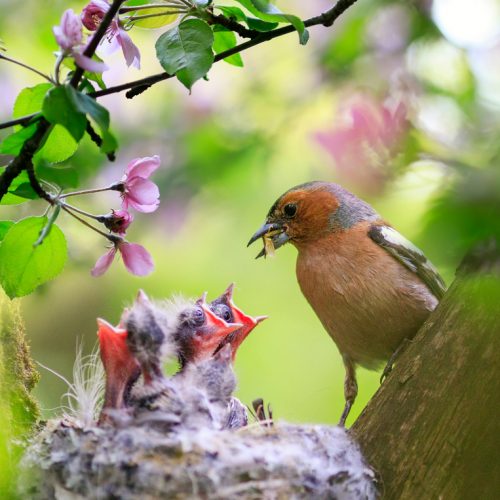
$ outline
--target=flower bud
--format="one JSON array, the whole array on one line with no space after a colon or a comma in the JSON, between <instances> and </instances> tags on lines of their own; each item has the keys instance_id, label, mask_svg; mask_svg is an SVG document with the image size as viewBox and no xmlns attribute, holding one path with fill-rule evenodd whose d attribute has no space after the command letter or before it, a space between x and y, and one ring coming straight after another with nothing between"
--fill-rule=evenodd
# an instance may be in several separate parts
<instances>
[{"instance_id":1,"label":"flower bud","mask_svg":"<svg viewBox=\"0 0 500 500\"><path fill-rule=\"evenodd\" d=\"M106 1L102 0L92 0L85 6L82 12L82 23L88 30L93 31L97 30L97 29L110 6Z\"/></svg>"},{"instance_id":2,"label":"flower bud","mask_svg":"<svg viewBox=\"0 0 500 500\"><path fill-rule=\"evenodd\" d=\"M126 210L112 210L111 213L103 217L103 224L111 231L115 233L121 234L125 234L127 229L133 221L133 216Z\"/></svg>"}]
</instances>

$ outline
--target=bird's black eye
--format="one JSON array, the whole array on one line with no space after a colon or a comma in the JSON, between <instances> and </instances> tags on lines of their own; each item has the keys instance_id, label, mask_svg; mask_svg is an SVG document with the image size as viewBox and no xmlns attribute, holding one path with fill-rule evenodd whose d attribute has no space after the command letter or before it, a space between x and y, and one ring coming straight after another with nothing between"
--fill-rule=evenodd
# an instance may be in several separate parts
<instances>
[{"instance_id":1,"label":"bird's black eye","mask_svg":"<svg viewBox=\"0 0 500 500\"><path fill-rule=\"evenodd\" d=\"M230 310L229 307L225 306L224 307L222 311L221 310L222 314L221 317L227 322L231 322L232 318L232 315Z\"/></svg>"},{"instance_id":2,"label":"bird's black eye","mask_svg":"<svg viewBox=\"0 0 500 500\"><path fill-rule=\"evenodd\" d=\"M290 217L290 218L295 216L297 209L297 208L296 204L290 203L286 205L285 204L283 211L285 215L285 216Z\"/></svg>"},{"instance_id":3,"label":"bird's black eye","mask_svg":"<svg viewBox=\"0 0 500 500\"><path fill-rule=\"evenodd\" d=\"M228 322L232 322L233 317L230 309L227 305L223 304L218 304L214 309L214 313L225 321Z\"/></svg>"}]
</instances>

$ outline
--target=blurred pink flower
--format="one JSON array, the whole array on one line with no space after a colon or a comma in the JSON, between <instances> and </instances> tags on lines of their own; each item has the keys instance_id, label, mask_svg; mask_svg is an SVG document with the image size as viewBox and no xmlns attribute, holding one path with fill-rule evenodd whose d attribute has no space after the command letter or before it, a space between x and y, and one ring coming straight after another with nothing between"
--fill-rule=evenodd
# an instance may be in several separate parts
<instances>
[{"instance_id":1,"label":"blurred pink flower","mask_svg":"<svg viewBox=\"0 0 500 500\"><path fill-rule=\"evenodd\" d=\"M149 180L150 175L160 166L160 159L158 155L151 157L138 158L131 161L128 165L122 180L124 186L122 194L122 208L126 210L130 206L138 211L148 213L155 211L159 205L159 190L156 184Z\"/></svg>"},{"instance_id":2,"label":"blurred pink flower","mask_svg":"<svg viewBox=\"0 0 500 500\"><path fill-rule=\"evenodd\" d=\"M59 26L53 26L53 32L56 40L64 55L73 57L77 65L83 69L92 72L102 72L106 70L107 66L86 56L82 53L84 49L83 43L82 22L72 9L67 9L63 14L61 18L61 22Z\"/></svg>"},{"instance_id":3,"label":"blurred pink flower","mask_svg":"<svg viewBox=\"0 0 500 500\"><path fill-rule=\"evenodd\" d=\"M111 231L120 235L124 235L127 229L133 221L133 215L126 210L112 210L110 214L104 216L102 221L105 226Z\"/></svg>"},{"instance_id":4,"label":"blurred pink flower","mask_svg":"<svg viewBox=\"0 0 500 500\"><path fill-rule=\"evenodd\" d=\"M375 193L380 191L391 174L391 162L404 147L404 142L409 126L406 107L402 102L398 103L394 110L389 109L388 105L374 100L366 96L360 96L348 103L343 110L345 119L343 123L333 127L329 130L316 132L314 138L333 158L339 174L348 183L354 184L365 191Z\"/></svg>"},{"instance_id":5,"label":"blurred pink flower","mask_svg":"<svg viewBox=\"0 0 500 500\"><path fill-rule=\"evenodd\" d=\"M132 274L139 276L144 276L150 274L154 268L154 264L151 256L147 250L141 245L133 243L129 243L123 240L118 240L110 250L99 258L91 271L91 275L95 277L101 276L107 271L114 259L118 250L122 256L125 267Z\"/></svg>"},{"instance_id":6,"label":"blurred pink flower","mask_svg":"<svg viewBox=\"0 0 500 500\"><path fill-rule=\"evenodd\" d=\"M140 69L140 53L136 45L135 45L126 31L121 25L119 20L116 17L111 23L107 31L106 35L100 43L100 47L105 54L109 54L115 51L120 47L123 53L127 66L133 66ZM95 31L98 27L104 16L109 9L110 5L104 0L91 0L84 8L82 12L82 21L84 26L91 31Z\"/></svg>"}]
</instances>

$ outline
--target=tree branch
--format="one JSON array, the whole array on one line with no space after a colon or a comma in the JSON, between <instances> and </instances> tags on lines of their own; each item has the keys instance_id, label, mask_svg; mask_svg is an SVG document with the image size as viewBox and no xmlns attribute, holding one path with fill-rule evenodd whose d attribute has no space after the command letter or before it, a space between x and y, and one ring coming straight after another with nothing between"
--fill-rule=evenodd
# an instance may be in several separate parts
<instances>
[{"instance_id":1,"label":"tree branch","mask_svg":"<svg viewBox=\"0 0 500 500\"><path fill-rule=\"evenodd\" d=\"M34 136L25 143L20 153L7 167L5 171L0 177L0 201L7 191L12 181L29 163L51 125L42 117ZM164 72L88 94L95 98L128 90L126 97L131 98L143 92L156 83L172 78L174 76ZM216 55L214 61L218 62L234 54L239 53L250 48L279 37L296 31L292 25L287 25L268 32L261 32L250 40ZM92 57L99 43L105 34L114 17L125 0L114 0L83 54L88 57ZM320 25L328 27L357 0L339 0L334 7L319 15L305 21L304 26L309 27ZM84 72L78 65L69 83L76 88ZM31 116L19 118L21 124L35 117ZM4 128L1 124L0 128Z\"/></svg>"},{"instance_id":2,"label":"tree branch","mask_svg":"<svg viewBox=\"0 0 500 500\"><path fill-rule=\"evenodd\" d=\"M32 158L44 140L46 133L50 130L52 126L46 119L42 117L35 133L30 139L25 142L18 156L11 161L0 178L0 201L7 192L13 180L20 174L23 169L27 169L30 176L29 168L33 169ZM118 10L124 0L114 0L83 54L88 57L92 57L97 47L107 30ZM50 195L46 193L38 182L33 171L30 178L30 183L33 179L37 182L38 186L32 186L40 197L46 199L50 199ZM70 84L76 89L84 72L78 65L71 79Z\"/></svg>"},{"instance_id":3,"label":"tree branch","mask_svg":"<svg viewBox=\"0 0 500 500\"><path fill-rule=\"evenodd\" d=\"M23 116L6 122L0 123L0 129L3 129L11 127L17 125L21 125L26 126L33 122L37 121L41 118L41 114L42 113L38 112L37 113L33 113L29 115Z\"/></svg>"},{"instance_id":4,"label":"tree branch","mask_svg":"<svg viewBox=\"0 0 500 500\"><path fill-rule=\"evenodd\" d=\"M163 72L148 77L94 92L89 94L93 97L97 98L103 96L118 93L127 90L131 90L125 95L129 98L132 98L146 90L156 83L172 78L174 75ZM214 62L220 61L230 56L243 51L260 44L296 31L292 25L287 25L280 28L266 32L261 32L250 40L220 53L215 56ZM358 0L339 0L334 7L319 15L306 20L303 24L307 27L311 27L321 25L328 27L333 25L334 21L347 10L351 6Z\"/></svg>"}]
</instances>

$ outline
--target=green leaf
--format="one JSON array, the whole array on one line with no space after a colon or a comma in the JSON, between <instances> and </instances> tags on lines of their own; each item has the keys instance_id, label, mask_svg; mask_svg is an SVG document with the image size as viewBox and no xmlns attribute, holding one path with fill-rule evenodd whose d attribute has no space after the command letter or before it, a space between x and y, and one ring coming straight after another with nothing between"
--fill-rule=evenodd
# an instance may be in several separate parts
<instances>
[{"instance_id":1,"label":"green leaf","mask_svg":"<svg viewBox=\"0 0 500 500\"><path fill-rule=\"evenodd\" d=\"M109 130L110 118L108 110L99 104L96 100L85 94L77 91L72 86L67 86L66 90L71 100L74 104L76 109L80 112L85 114L96 123L100 129L103 142L101 146L101 151L107 153L115 151L117 147L117 143L116 140Z\"/></svg>"},{"instance_id":2,"label":"green leaf","mask_svg":"<svg viewBox=\"0 0 500 500\"><path fill-rule=\"evenodd\" d=\"M26 171L22 171L12 182L7 193L3 196L1 202L0 200L0 205L14 205L23 203L29 201L30 197L25 197L24 195L26 192L22 187L17 194L13 194L24 184L29 184L29 180L28 175Z\"/></svg>"},{"instance_id":3,"label":"green leaf","mask_svg":"<svg viewBox=\"0 0 500 500\"><path fill-rule=\"evenodd\" d=\"M238 7L218 6L216 7L227 17L236 21L241 22L245 22L249 28L259 31L264 32L270 31L278 26L278 22L267 22L257 18L249 17Z\"/></svg>"},{"instance_id":4,"label":"green leaf","mask_svg":"<svg viewBox=\"0 0 500 500\"><path fill-rule=\"evenodd\" d=\"M43 147L35 154L34 159L42 159L52 163L57 163L63 161L73 155L76 150L78 145L69 132L62 125L56 125L52 130ZM54 87L49 83L44 83L32 87L23 89L16 99L14 106L13 118L17 118L41 111L43 100L48 91Z\"/></svg>"},{"instance_id":5,"label":"green leaf","mask_svg":"<svg viewBox=\"0 0 500 500\"><path fill-rule=\"evenodd\" d=\"M18 155L21 150L23 145L28 139L32 137L37 127L37 124L31 124L26 127L21 129L6 137L0 145L0 154Z\"/></svg>"},{"instance_id":6,"label":"green leaf","mask_svg":"<svg viewBox=\"0 0 500 500\"><path fill-rule=\"evenodd\" d=\"M33 246L48 221L47 217L28 217L14 224L8 231L0 245L0 282L5 291L10 298L20 297L31 293L34 289L58 275L64 267L67 257L67 247L65 238L62 232L56 225L52 225L50 232L45 238L42 244L36 247Z\"/></svg>"},{"instance_id":7,"label":"green leaf","mask_svg":"<svg viewBox=\"0 0 500 500\"><path fill-rule=\"evenodd\" d=\"M299 40L302 45L306 44L310 35L305 28L303 21L299 17L292 15L283 13L277 7L266 0L235 0L245 7L250 12L262 20L268 22L280 22L292 24L299 34Z\"/></svg>"},{"instance_id":8,"label":"green leaf","mask_svg":"<svg viewBox=\"0 0 500 500\"><path fill-rule=\"evenodd\" d=\"M217 6L218 9L227 17L236 21L241 22L245 22L247 21L247 17L245 13L239 8L238 7L222 6Z\"/></svg>"},{"instance_id":9,"label":"green leaf","mask_svg":"<svg viewBox=\"0 0 500 500\"><path fill-rule=\"evenodd\" d=\"M68 89L74 90L70 85L64 85L50 89L44 99L42 107L42 112L44 116L50 123L63 125L78 143L82 137L86 128L86 118L84 113L80 112L71 98L71 94Z\"/></svg>"},{"instance_id":10,"label":"green leaf","mask_svg":"<svg viewBox=\"0 0 500 500\"><path fill-rule=\"evenodd\" d=\"M234 47L238 44L234 32L225 29L221 29L217 27L217 29L214 29L214 41L213 48L215 53L218 54ZM237 53L225 58L224 57L224 61L235 66L243 67L243 61L240 54Z\"/></svg>"},{"instance_id":11,"label":"green leaf","mask_svg":"<svg viewBox=\"0 0 500 500\"><path fill-rule=\"evenodd\" d=\"M212 30L206 22L198 19L188 19L160 36L156 43L156 52L158 60L167 73L175 75L189 90L196 81L205 76L213 64L214 56L212 49L214 38Z\"/></svg>"},{"instance_id":12,"label":"green leaf","mask_svg":"<svg viewBox=\"0 0 500 500\"><path fill-rule=\"evenodd\" d=\"M149 29L154 29L162 27L171 24L177 20L180 14L173 14L159 15L162 11L158 8L152 8L150 9L143 9L139 10L134 13L135 16L141 16L154 15L154 17L145 18L132 21L134 27L137 27ZM172 10L174 9L165 4L165 11Z\"/></svg>"},{"instance_id":13,"label":"green leaf","mask_svg":"<svg viewBox=\"0 0 500 500\"><path fill-rule=\"evenodd\" d=\"M42 160L36 163L35 170L38 177L43 179L46 181L53 183L62 188L76 188L79 184L79 177L78 170L73 166L60 166L54 167L50 165L50 163Z\"/></svg>"},{"instance_id":14,"label":"green leaf","mask_svg":"<svg viewBox=\"0 0 500 500\"><path fill-rule=\"evenodd\" d=\"M3 240L6 234L9 230L14 224L14 223L15 222L6 220L7 221L0 221L0 242Z\"/></svg>"},{"instance_id":15,"label":"green leaf","mask_svg":"<svg viewBox=\"0 0 500 500\"><path fill-rule=\"evenodd\" d=\"M10 192L16 196L17 196L28 199L36 199L39 197L38 196L31 186L32 185L28 182L24 182L19 185L15 190L9 190L9 193Z\"/></svg>"},{"instance_id":16,"label":"green leaf","mask_svg":"<svg viewBox=\"0 0 500 500\"><path fill-rule=\"evenodd\" d=\"M246 22L249 28L252 29L262 32L267 32L272 30L278 26L278 22L267 22L260 19L255 18L251 17L248 17Z\"/></svg>"}]
</instances>

